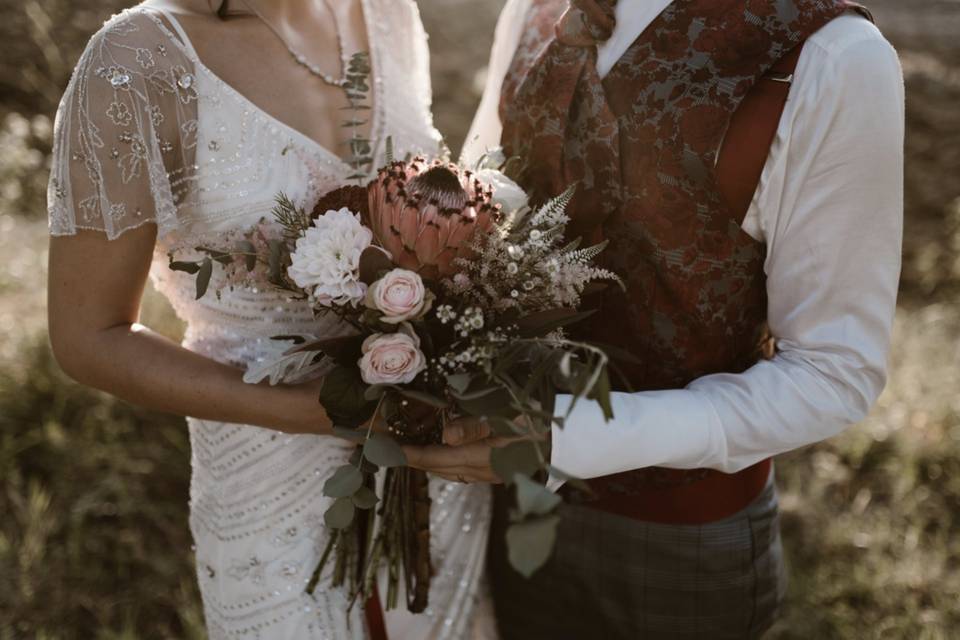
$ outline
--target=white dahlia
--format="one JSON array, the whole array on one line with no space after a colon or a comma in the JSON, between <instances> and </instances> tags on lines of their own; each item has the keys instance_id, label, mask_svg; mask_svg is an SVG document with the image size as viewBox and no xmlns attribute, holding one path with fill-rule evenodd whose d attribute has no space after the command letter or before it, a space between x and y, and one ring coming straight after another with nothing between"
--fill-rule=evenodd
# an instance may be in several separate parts
<instances>
[{"instance_id":1,"label":"white dahlia","mask_svg":"<svg viewBox=\"0 0 960 640\"><path fill-rule=\"evenodd\" d=\"M295 284L308 292L321 306L333 306L357 305L366 295L366 285L359 280L359 266L361 254L372 242L372 231L361 223L360 216L345 208L329 211L315 219L312 225L296 243L295 251L290 255L292 263L288 270L288 274Z\"/></svg>"}]
</instances>

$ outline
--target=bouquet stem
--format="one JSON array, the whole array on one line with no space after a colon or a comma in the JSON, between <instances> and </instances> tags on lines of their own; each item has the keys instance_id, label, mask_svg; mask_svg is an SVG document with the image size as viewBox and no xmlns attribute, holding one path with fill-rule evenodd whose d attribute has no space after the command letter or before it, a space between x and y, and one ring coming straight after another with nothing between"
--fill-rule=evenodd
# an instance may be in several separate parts
<instances>
[{"instance_id":1,"label":"bouquet stem","mask_svg":"<svg viewBox=\"0 0 960 640\"><path fill-rule=\"evenodd\" d=\"M425 472L407 467L387 469L384 490L385 498L381 514L381 528L376 537L388 559L388 572L387 609L397 605L399 580L401 569L403 573L408 610L414 613L420 613L426 610L432 576L432 566L430 560L430 513L431 503L428 478Z\"/></svg>"}]
</instances>

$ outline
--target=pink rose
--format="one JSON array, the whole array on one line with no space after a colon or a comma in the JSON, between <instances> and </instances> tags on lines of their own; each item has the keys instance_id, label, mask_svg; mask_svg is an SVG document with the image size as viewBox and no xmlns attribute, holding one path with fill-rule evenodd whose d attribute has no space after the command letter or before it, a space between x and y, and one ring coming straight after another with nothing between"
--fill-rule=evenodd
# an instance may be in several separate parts
<instances>
[{"instance_id":1,"label":"pink rose","mask_svg":"<svg viewBox=\"0 0 960 640\"><path fill-rule=\"evenodd\" d=\"M422 318L431 308L434 296L425 286L420 276L412 271L396 268L389 272L370 286L365 299L365 304L369 308L378 310L383 313L382 321L391 324Z\"/></svg>"},{"instance_id":2,"label":"pink rose","mask_svg":"<svg viewBox=\"0 0 960 640\"><path fill-rule=\"evenodd\" d=\"M408 324L403 324L399 332L387 334L378 333L370 335L363 343L362 348L363 357L358 362L363 381L369 384L409 384L427 367L425 355L419 350L420 339Z\"/></svg>"}]
</instances>

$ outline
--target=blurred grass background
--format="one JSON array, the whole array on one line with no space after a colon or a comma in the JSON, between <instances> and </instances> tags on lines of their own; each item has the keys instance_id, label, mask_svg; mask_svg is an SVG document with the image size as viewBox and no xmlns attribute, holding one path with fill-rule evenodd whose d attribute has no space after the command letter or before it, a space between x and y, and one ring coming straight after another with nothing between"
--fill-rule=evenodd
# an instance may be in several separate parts
<instances>
[{"instance_id":1,"label":"blurred grass background","mask_svg":"<svg viewBox=\"0 0 960 640\"><path fill-rule=\"evenodd\" d=\"M118 0L0 0L0 293L0 623L0 638L203 638L202 617L194 581L187 520L189 448L182 420L143 411L68 381L50 358L45 336L44 297L46 234L43 203L54 109L85 40L109 14L127 4ZM875 0L869 4L902 56L908 91L907 196L904 266L889 386L869 419L838 439L778 459L784 527L792 581L785 618L769 636L786 639L960 639L960 183L960 0ZM477 101L494 22L503 0L419 0L433 49L436 121L453 147L460 145ZM145 322L175 337L182 329L161 299L151 293L144 312Z\"/></svg>"}]
</instances>

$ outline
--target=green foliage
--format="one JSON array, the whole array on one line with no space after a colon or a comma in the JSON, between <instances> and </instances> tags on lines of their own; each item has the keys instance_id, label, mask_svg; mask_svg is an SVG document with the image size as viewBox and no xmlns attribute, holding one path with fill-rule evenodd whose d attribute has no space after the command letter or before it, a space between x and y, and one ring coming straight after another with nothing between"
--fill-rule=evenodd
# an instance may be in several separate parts
<instances>
[{"instance_id":1,"label":"green foliage","mask_svg":"<svg viewBox=\"0 0 960 640\"><path fill-rule=\"evenodd\" d=\"M551 491L543 485L532 480L522 473L517 473L512 477L517 487L517 507L521 515L526 516L531 515L542 516L547 515L560 505L562 499L558 494Z\"/></svg>"},{"instance_id":2,"label":"green foliage","mask_svg":"<svg viewBox=\"0 0 960 640\"><path fill-rule=\"evenodd\" d=\"M347 529L353 522L356 509L351 496L336 499L330 508L325 512L324 517L325 524L332 529Z\"/></svg>"},{"instance_id":3,"label":"green foliage","mask_svg":"<svg viewBox=\"0 0 960 640\"><path fill-rule=\"evenodd\" d=\"M338 366L325 375L320 394L320 402L333 420L340 426L354 427L365 421L372 414L376 403L367 400L365 396L367 385L363 382L357 369L352 367Z\"/></svg>"},{"instance_id":4,"label":"green foliage","mask_svg":"<svg viewBox=\"0 0 960 640\"><path fill-rule=\"evenodd\" d=\"M507 529L506 536L510 565L526 577L531 577L538 569L544 565L551 555L556 538L556 532L561 518L557 515L548 515L528 519L513 524Z\"/></svg>"},{"instance_id":5,"label":"green foliage","mask_svg":"<svg viewBox=\"0 0 960 640\"><path fill-rule=\"evenodd\" d=\"M44 342L27 348L18 366L0 369L0 510L5 516L0 523L0 637L27 638L37 637L60 638L136 637L149 629L149 637L202 638L202 618L195 582L187 515L189 484L189 442L184 420L139 410L68 381L55 364Z\"/></svg>"},{"instance_id":6,"label":"green foliage","mask_svg":"<svg viewBox=\"0 0 960 640\"><path fill-rule=\"evenodd\" d=\"M349 113L348 119L343 123L343 127L352 130L349 140L350 156L347 160L354 172L347 178L362 183L368 178L368 173L374 159L372 141L359 135L358 128L366 124L369 119L364 119L371 109L369 102L371 65L370 56L368 52L356 52L349 60L344 88L348 99L348 106L345 110Z\"/></svg>"},{"instance_id":7,"label":"green foliage","mask_svg":"<svg viewBox=\"0 0 960 640\"><path fill-rule=\"evenodd\" d=\"M503 447L494 448L491 453L491 466L494 472L501 478L509 482L518 475L526 477L530 476L540 469L542 464L537 446L532 442L523 440L511 443Z\"/></svg>"},{"instance_id":8,"label":"green foliage","mask_svg":"<svg viewBox=\"0 0 960 640\"><path fill-rule=\"evenodd\" d=\"M272 211L273 217L280 225L284 230L285 237L291 242L296 242L311 225L311 221L310 214L291 200L286 194L280 193L276 198L276 203Z\"/></svg>"},{"instance_id":9,"label":"green foliage","mask_svg":"<svg viewBox=\"0 0 960 640\"><path fill-rule=\"evenodd\" d=\"M331 477L327 479L324 485L323 490L324 495L335 498L351 497L362 486L363 482L363 475L359 469L352 465L348 464L338 468Z\"/></svg>"},{"instance_id":10,"label":"green foliage","mask_svg":"<svg viewBox=\"0 0 960 640\"><path fill-rule=\"evenodd\" d=\"M402 449L395 439L387 435L379 433L373 433L366 441L363 448L363 455L366 460L379 467L388 468L402 466L406 464L406 457Z\"/></svg>"}]
</instances>

